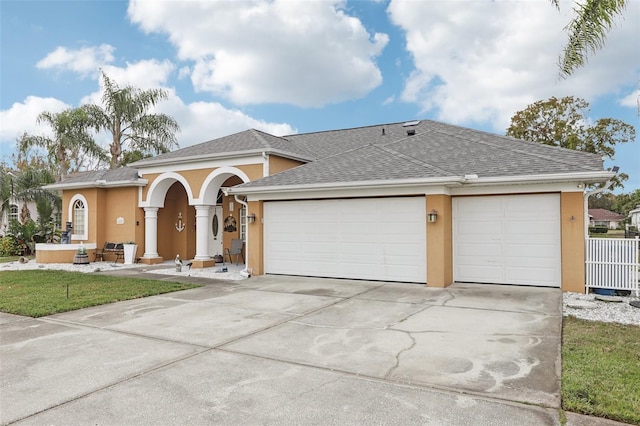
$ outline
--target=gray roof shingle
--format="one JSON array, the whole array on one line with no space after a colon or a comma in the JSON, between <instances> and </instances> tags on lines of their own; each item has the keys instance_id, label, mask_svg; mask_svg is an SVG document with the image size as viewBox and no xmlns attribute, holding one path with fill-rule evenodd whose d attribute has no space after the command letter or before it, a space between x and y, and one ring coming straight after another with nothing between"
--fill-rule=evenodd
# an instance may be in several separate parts
<instances>
[{"instance_id":1,"label":"gray roof shingle","mask_svg":"<svg viewBox=\"0 0 640 426\"><path fill-rule=\"evenodd\" d=\"M299 143L320 158L316 161L255 181L243 184L242 188L338 183L464 176L470 174L476 174L480 177L494 177L602 171L602 159L597 155L559 148L431 121L421 121L418 125L410 127L416 130L415 135L409 136L403 123L390 124L309 134L288 136L292 141Z\"/></svg>"},{"instance_id":2,"label":"gray roof shingle","mask_svg":"<svg viewBox=\"0 0 640 426\"><path fill-rule=\"evenodd\" d=\"M589 172L601 172L603 168L602 159L597 155L555 147L428 120L423 120L409 127L396 123L278 137L252 129L143 160L124 168L89 172L68 176L60 185L85 184L98 181L115 182L135 181L138 177L136 166L142 167L185 161L199 161L249 153L266 152L310 162L289 170L238 186L236 189L247 188L324 184L347 184L355 182L397 181L411 179L454 178L475 174L482 178ZM415 134L408 135L409 128L415 130Z\"/></svg>"},{"instance_id":3,"label":"gray roof shingle","mask_svg":"<svg viewBox=\"0 0 640 426\"><path fill-rule=\"evenodd\" d=\"M174 161L191 158L201 160L218 156L233 154L239 154L243 152L254 152L258 151L275 152L285 156L289 156L306 160L312 160L316 157L303 147L284 138L274 136L258 130L250 129L245 131L194 145L156 156L152 158L142 160L132 164L135 167Z\"/></svg>"},{"instance_id":4,"label":"gray roof shingle","mask_svg":"<svg viewBox=\"0 0 640 426\"><path fill-rule=\"evenodd\" d=\"M68 175L60 184L86 183L100 181L111 182L133 181L138 179L138 173L137 169L129 167L122 167L115 169L109 169L76 173Z\"/></svg>"}]
</instances>

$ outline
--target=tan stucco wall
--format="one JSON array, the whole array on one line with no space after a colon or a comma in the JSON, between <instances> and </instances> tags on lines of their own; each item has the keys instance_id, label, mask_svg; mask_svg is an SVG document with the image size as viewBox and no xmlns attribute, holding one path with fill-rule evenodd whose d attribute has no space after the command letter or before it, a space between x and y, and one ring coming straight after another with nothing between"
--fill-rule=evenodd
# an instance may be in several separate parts
<instances>
[{"instance_id":1,"label":"tan stucco wall","mask_svg":"<svg viewBox=\"0 0 640 426\"><path fill-rule=\"evenodd\" d=\"M269 158L269 171L270 175L272 175L291 168L296 167L304 163L300 161L285 158L277 156L271 155Z\"/></svg>"},{"instance_id":2,"label":"tan stucco wall","mask_svg":"<svg viewBox=\"0 0 640 426\"><path fill-rule=\"evenodd\" d=\"M159 256L165 259L173 259L178 255L183 259L190 259L194 257L195 253L195 208L188 205L188 197L181 183L177 182L171 186L167 192L165 200L165 207L158 210L158 231L157 246ZM182 224L184 228L181 232L175 227L179 220L179 212L182 216Z\"/></svg>"},{"instance_id":3,"label":"tan stucco wall","mask_svg":"<svg viewBox=\"0 0 640 426\"><path fill-rule=\"evenodd\" d=\"M264 227L262 222L263 214L263 201L253 201L248 203L248 214L255 214L256 218L255 222L251 224L248 224L248 238L249 252L246 266L252 270L253 275L260 275L264 274L264 256L263 243Z\"/></svg>"},{"instance_id":4,"label":"tan stucco wall","mask_svg":"<svg viewBox=\"0 0 640 426\"><path fill-rule=\"evenodd\" d=\"M427 286L432 287L448 287L453 281L452 221L452 200L449 195L426 195L426 210L427 214L433 210L437 212L437 222L428 222L426 216L425 218L427 233Z\"/></svg>"},{"instance_id":5,"label":"tan stucco wall","mask_svg":"<svg viewBox=\"0 0 640 426\"><path fill-rule=\"evenodd\" d=\"M560 197L561 215L561 240L562 290L566 291L583 293L585 290L585 247L584 224L584 201L583 194L578 192L573 192L569 193L563 192Z\"/></svg>"},{"instance_id":6,"label":"tan stucco wall","mask_svg":"<svg viewBox=\"0 0 640 426\"><path fill-rule=\"evenodd\" d=\"M122 188L93 188L65 191L63 193L63 230L67 221L72 221L68 215L70 199L77 194L83 195L87 201L88 217L88 223L87 242L95 243L97 247L102 247L105 242L126 242L133 241L139 246L136 257L140 257L144 251L144 229L142 225L144 220L144 212L137 207L138 187L124 187ZM117 218L124 218L124 224L117 224ZM80 240L72 240L72 243L78 243Z\"/></svg>"}]
</instances>

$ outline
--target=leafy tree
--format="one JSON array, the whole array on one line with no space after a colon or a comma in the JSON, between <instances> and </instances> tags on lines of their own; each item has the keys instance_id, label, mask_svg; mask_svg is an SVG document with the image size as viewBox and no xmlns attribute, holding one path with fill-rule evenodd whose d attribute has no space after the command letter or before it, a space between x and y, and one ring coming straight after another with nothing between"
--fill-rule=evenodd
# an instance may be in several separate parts
<instances>
[{"instance_id":1,"label":"leafy tree","mask_svg":"<svg viewBox=\"0 0 640 426\"><path fill-rule=\"evenodd\" d=\"M112 139L109 146L110 160L110 168L115 168L124 164L123 157L127 151L139 151L145 153L164 153L177 146L175 133L179 131L179 126L173 118L167 115L159 113L152 114L148 111L159 102L168 98L168 94L165 90L159 89L140 90L131 86L120 87L102 71L104 91L102 99L102 106L92 104L81 107L90 117L93 127L98 131L105 131L111 134Z\"/></svg>"},{"instance_id":2,"label":"leafy tree","mask_svg":"<svg viewBox=\"0 0 640 426\"><path fill-rule=\"evenodd\" d=\"M634 191L629 193L618 194L612 208L615 211L628 217L629 212L639 206L640 206L640 188Z\"/></svg>"},{"instance_id":3,"label":"leafy tree","mask_svg":"<svg viewBox=\"0 0 640 426\"><path fill-rule=\"evenodd\" d=\"M103 149L97 144L88 130L89 118L83 109L78 108L65 110L59 113L43 112L38 116L38 123L48 124L54 133L53 137L24 134L18 141L19 149L23 157L27 157L28 151L35 146L46 150L49 164L56 170L57 176L61 181L70 171L77 171L87 165L87 161L97 161L106 159L106 155Z\"/></svg>"},{"instance_id":4,"label":"leafy tree","mask_svg":"<svg viewBox=\"0 0 640 426\"><path fill-rule=\"evenodd\" d=\"M578 68L586 63L589 55L594 53L603 47L608 33L614 24L616 17L621 16L629 0L586 0L574 3L575 16L565 28L568 33L568 40L559 59L560 74L565 77L570 75ZM559 9L559 0L550 0Z\"/></svg>"},{"instance_id":5,"label":"leafy tree","mask_svg":"<svg viewBox=\"0 0 640 426\"><path fill-rule=\"evenodd\" d=\"M613 159L615 154L615 145L635 140L635 127L620 120L611 118L601 118L592 123L588 117L589 105L584 99L568 96L560 99L553 97L544 101L538 101L515 113L506 132L507 135L520 139L542 143L548 145L592 153ZM622 186L622 182L629 176L621 172L616 178L613 188Z\"/></svg>"},{"instance_id":6,"label":"leafy tree","mask_svg":"<svg viewBox=\"0 0 640 426\"><path fill-rule=\"evenodd\" d=\"M608 210L612 210L614 205L616 201L616 197L614 194L605 192L606 193L601 193L595 194L589 198L589 208L599 208Z\"/></svg>"}]
</instances>

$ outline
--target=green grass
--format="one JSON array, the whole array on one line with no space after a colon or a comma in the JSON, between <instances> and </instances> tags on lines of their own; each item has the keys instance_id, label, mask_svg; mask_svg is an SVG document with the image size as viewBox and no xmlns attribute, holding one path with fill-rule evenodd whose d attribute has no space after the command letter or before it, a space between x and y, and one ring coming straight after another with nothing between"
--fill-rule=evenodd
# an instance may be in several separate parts
<instances>
[{"instance_id":1,"label":"green grass","mask_svg":"<svg viewBox=\"0 0 640 426\"><path fill-rule=\"evenodd\" d=\"M640 425L640 327L636 326L586 321L567 316L563 322L562 367L562 404L564 410Z\"/></svg>"},{"instance_id":2,"label":"green grass","mask_svg":"<svg viewBox=\"0 0 640 426\"><path fill-rule=\"evenodd\" d=\"M0 271L0 311L24 316L37 317L120 301L150 296L197 287L197 285L133 278L122 278L104 275L88 274L76 272L58 271L24 270L20 271Z\"/></svg>"}]
</instances>

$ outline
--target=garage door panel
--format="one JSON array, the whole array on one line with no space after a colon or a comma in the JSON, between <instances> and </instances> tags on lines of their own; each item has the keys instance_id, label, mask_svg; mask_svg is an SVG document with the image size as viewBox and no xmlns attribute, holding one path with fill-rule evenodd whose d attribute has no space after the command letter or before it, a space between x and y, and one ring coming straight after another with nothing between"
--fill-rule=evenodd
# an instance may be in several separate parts
<instances>
[{"instance_id":1,"label":"garage door panel","mask_svg":"<svg viewBox=\"0 0 640 426\"><path fill-rule=\"evenodd\" d=\"M459 229L459 232L463 233L469 236L480 236L478 237L488 236L501 233L502 223L494 220L490 221L489 220L483 221L479 220L477 221L460 221L457 225Z\"/></svg>"},{"instance_id":2,"label":"garage door panel","mask_svg":"<svg viewBox=\"0 0 640 426\"><path fill-rule=\"evenodd\" d=\"M426 282L426 213L424 197L410 198L329 200L279 202L265 202L264 240L265 272L271 273L396 281ZM284 254L291 255L293 259L281 259ZM291 235L291 229L295 229L295 239ZM282 249L290 245L296 249ZM284 228L289 228L289 233L283 233Z\"/></svg>"},{"instance_id":3,"label":"garage door panel","mask_svg":"<svg viewBox=\"0 0 640 426\"><path fill-rule=\"evenodd\" d=\"M546 286L546 283L554 279L556 274L555 268L523 268L525 267L512 268L508 267L506 271L505 279L514 284L523 285L529 285Z\"/></svg>"},{"instance_id":4,"label":"garage door panel","mask_svg":"<svg viewBox=\"0 0 640 426\"><path fill-rule=\"evenodd\" d=\"M470 265L470 267L464 269L456 279L459 281L468 282L483 282L481 281L477 281L477 276L487 277L493 282L499 282L504 279L503 274L503 268L497 266L485 265Z\"/></svg>"},{"instance_id":5,"label":"garage door panel","mask_svg":"<svg viewBox=\"0 0 640 426\"><path fill-rule=\"evenodd\" d=\"M502 252L502 244L493 243L495 244L488 243L484 244L480 243L468 243L464 244L459 244L457 253L460 258L469 259L474 258L491 257L500 255Z\"/></svg>"},{"instance_id":6,"label":"garage door panel","mask_svg":"<svg viewBox=\"0 0 640 426\"><path fill-rule=\"evenodd\" d=\"M530 194L524 195L469 197L461 197L453 199L454 280L461 281L547 286L559 287L561 278L560 251L560 203L558 194Z\"/></svg>"}]
</instances>

